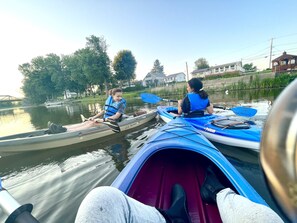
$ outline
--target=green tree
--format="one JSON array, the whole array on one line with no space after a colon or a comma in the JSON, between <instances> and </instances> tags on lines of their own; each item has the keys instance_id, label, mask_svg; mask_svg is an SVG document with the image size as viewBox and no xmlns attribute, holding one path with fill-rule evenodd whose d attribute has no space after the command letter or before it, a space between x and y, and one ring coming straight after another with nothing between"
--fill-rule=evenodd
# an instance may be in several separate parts
<instances>
[{"instance_id":1,"label":"green tree","mask_svg":"<svg viewBox=\"0 0 297 223\"><path fill-rule=\"evenodd\" d=\"M26 96L34 103L43 103L47 99L51 98L55 98L60 95L61 92L57 90L55 83L52 80L52 75L56 72L52 65L53 65L51 55L47 57L42 57L40 56L32 59L31 63L26 63L19 66L19 71L24 75L23 86L23 90Z\"/></svg>"},{"instance_id":2,"label":"green tree","mask_svg":"<svg viewBox=\"0 0 297 223\"><path fill-rule=\"evenodd\" d=\"M74 53L76 54L68 55L62 57L63 71L65 75L65 84L66 88L64 89L70 89L68 90L73 91L79 94L85 91L87 88L88 83L87 78L83 73L82 70L83 65L79 59L78 52Z\"/></svg>"},{"instance_id":3,"label":"green tree","mask_svg":"<svg viewBox=\"0 0 297 223\"><path fill-rule=\"evenodd\" d=\"M208 61L204 58L199 58L199 59L195 61L195 69L202 69L209 68L209 66Z\"/></svg>"},{"instance_id":4,"label":"green tree","mask_svg":"<svg viewBox=\"0 0 297 223\"><path fill-rule=\"evenodd\" d=\"M153 67L151 71L151 73L163 73L164 75L164 67L161 65L159 60L157 58L154 63Z\"/></svg>"},{"instance_id":5,"label":"green tree","mask_svg":"<svg viewBox=\"0 0 297 223\"><path fill-rule=\"evenodd\" d=\"M106 94L108 94L108 84L112 78L111 77L112 73L111 72L110 66L111 62L109 57L107 53L107 49L108 47L104 38L102 37L97 37L93 35L92 36L85 38L87 39L86 48L90 50L92 52L84 52L89 55L89 59L87 65L90 68L84 69L89 71L86 74L88 78L91 82L91 84L96 84L100 86L104 83L105 87ZM91 53L93 52L94 54Z\"/></svg>"},{"instance_id":6,"label":"green tree","mask_svg":"<svg viewBox=\"0 0 297 223\"><path fill-rule=\"evenodd\" d=\"M252 65L254 64L252 63L248 64L244 64L243 69L244 67L245 71L256 71L257 69L257 67Z\"/></svg>"},{"instance_id":7,"label":"green tree","mask_svg":"<svg viewBox=\"0 0 297 223\"><path fill-rule=\"evenodd\" d=\"M117 80L120 80L121 86L122 88L123 81L128 81L130 87L130 83L132 79L135 79L135 71L137 62L136 61L131 51L127 50L123 50L119 52L118 53L115 57L112 65L115 72L115 76Z\"/></svg>"},{"instance_id":8,"label":"green tree","mask_svg":"<svg viewBox=\"0 0 297 223\"><path fill-rule=\"evenodd\" d=\"M48 54L44 59L44 68L47 70L49 75L51 76L51 80L54 85L54 89L56 93L61 94L65 90L66 78L64 73L62 69L62 66L61 59L58 55L54 54Z\"/></svg>"}]
</instances>

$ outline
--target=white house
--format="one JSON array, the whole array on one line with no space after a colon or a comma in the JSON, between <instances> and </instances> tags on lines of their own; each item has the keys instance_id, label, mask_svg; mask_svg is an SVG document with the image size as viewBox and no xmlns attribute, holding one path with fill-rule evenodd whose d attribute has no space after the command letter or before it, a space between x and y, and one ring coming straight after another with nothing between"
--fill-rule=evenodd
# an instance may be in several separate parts
<instances>
[{"instance_id":1,"label":"white house","mask_svg":"<svg viewBox=\"0 0 297 223\"><path fill-rule=\"evenodd\" d=\"M145 77L143 80L143 86L158 85L164 83L164 81L165 77L166 77L164 73L157 73L149 72Z\"/></svg>"},{"instance_id":2,"label":"white house","mask_svg":"<svg viewBox=\"0 0 297 223\"><path fill-rule=\"evenodd\" d=\"M232 72L236 71L243 72L245 71L243 67L242 66L242 62L240 61L236 61L238 62L234 62L220 65L214 66L213 66L209 69L211 69L211 74L219 74L228 72Z\"/></svg>"},{"instance_id":3,"label":"white house","mask_svg":"<svg viewBox=\"0 0 297 223\"><path fill-rule=\"evenodd\" d=\"M77 93L75 92L70 92L69 90L65 90L67 91L64 91L64 99L76 98L77 97Z\"/></svg>"},{"instance_id":4,"label":"white house","mask_svg":"<svg viewBox=\"0 0 297 223\"><path fill-rule=\"evenodd\" d=\"M179 82L183 82L186 81L186 75L182 72L178 73L172 74L166 76L164 80L165 83Z\"/></svg>"},{"instance_id":5,"label":"white house","mask_svg":"<svg viewBox=\"0 0 297 223\"><path fill-rule=\"evenodd\" d=\"M242 66L242 62L240 61L236 61L238 62L234 62L220 65L213 66L209 68L201 69L197 69L192 72L192 77L204 78L205 77L209 75L221 74L229 72L234 72L236 71L243 72L245 71L243 67Z\"/></svg>"},{"instance_id":6,"label":"white house","mask_svg":"<svg viewBox=\"0 0 297 223\"><path fill-rule=\"evenodd\" d=\"M206 78L204 77L211 74L211 69L209 68L205 68L203 69L198 69L194 70L191 74L192 74L192 77L201 78Z\"/></svg>"}]
</instances>

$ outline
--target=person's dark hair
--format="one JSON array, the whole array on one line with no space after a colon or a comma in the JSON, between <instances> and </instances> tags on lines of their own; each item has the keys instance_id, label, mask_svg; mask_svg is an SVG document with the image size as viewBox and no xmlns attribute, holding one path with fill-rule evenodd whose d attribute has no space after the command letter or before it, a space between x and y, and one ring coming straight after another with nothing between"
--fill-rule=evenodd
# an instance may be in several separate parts
<instances>
[{"instance_id":1,"label":"person's dark hair","mask_svg":"<svg viewBox=\"0 0 297 223\"><path fill-rule=\"evenodd\" d=\"M114 95L118 92L123 92L122 89L118 88L114 88L109 90L109 95Z\"/></svg>"},{"instance_id":2,"label":"person's dark hair","mask_svg":"<svg viewBox=\"0 0 297 223\"><path fill-rule=\"evenodd\" d=\"M190 88L194 89L194 92L198 94L199 94L202 99L206 99L208 98L208 94L203 90L203 84L199 78L193 78L189 80L188 83L190 87Z\"/></svg>"}]
</instances>

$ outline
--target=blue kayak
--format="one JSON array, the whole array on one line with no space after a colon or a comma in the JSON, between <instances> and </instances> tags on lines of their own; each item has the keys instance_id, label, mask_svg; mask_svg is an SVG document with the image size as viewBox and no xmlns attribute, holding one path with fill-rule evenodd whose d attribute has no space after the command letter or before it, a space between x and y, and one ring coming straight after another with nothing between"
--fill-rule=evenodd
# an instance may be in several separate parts
<instances>
[{"instance_id":1,"label":"blue kayak","mask_svg":"<svg viewBox=\"0 0 297 223\"><path fill-rule=\"evenodd\" d=\"M119 189L131 197L143 203L157 208L166 209L170 208L170 198L172 186L177 183L181 185L185 190L187 197L187 203L188 209L192 222L221 222L219 212L216 204L208 204L201 199L200 193L200 189L205 177L206 170L211 165L218 178L225 186L230 188L239 194L253 201L268 206L261 197L222 154L218 149L195 128L190 124L181 118L177 118L163 126L155 135L149 139L121 172L111 185Z\"/></svg>"},{"instance_id":2,"label":"blue kayak","mask_svg":"<svg viewBox=\"0 0 297 223\"><path fill-rule=\"evenodd\" d=\"M259 152L262 129L254 124L249 124L238 120L234 120L224 116L214 115L205 115L201 117L189 118L182 118L185 120L197 129L207 138L211 141L231 146L246 148L254 150ZM158 113L163 121L168 122L172 120L176 117L177 108L169 106L157 106Z\"/></svg>"}]
</instances>

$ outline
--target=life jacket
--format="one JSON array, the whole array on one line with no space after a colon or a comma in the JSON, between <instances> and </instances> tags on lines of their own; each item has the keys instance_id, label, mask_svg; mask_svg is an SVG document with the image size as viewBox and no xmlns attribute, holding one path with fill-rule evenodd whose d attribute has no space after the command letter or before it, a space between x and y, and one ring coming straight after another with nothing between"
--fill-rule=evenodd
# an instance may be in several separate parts
<instances>
[{"instance_id":1,"label":"life jacket","mask_svg":"<svg viewBox=\"0 0 297 223\"><path fill-rule=\"evenodd\" d=\"M109 96L106 101L105 104L104 110L105 110L104 118L107 118L114 115L118 112L119 108L123 103L124 107L126 107L126 100L124 99L122 99L118 102L113 102L112 96Z\"/></svg>"},{"instance_id":2,"label":"life jacket","mask_svg":"<svg viewBox=\"0 0 297 223\"><path fill-rule=\"evenodd\" d=\"M201 98L199 94L192 92L190 93L187 94L187 95L190 102L190 111L191 113L197 111L195 112L200 111L202 111L203 111L203 113L206 108L209 102L209 100L208 98L204 99Z\"/></svg>"}]
</instances>

